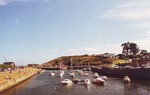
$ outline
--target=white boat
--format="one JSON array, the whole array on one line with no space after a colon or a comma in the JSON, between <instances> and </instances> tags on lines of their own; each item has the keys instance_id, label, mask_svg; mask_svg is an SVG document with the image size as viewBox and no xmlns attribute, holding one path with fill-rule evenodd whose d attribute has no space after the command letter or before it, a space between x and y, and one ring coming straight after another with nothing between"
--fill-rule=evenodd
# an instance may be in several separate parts
<instances>
[{"instance_id":1,"label":"white boat","mask_svg":"<svg viewBox=\"0 0 150 95\"><path fill-rule=\"evenodd\" d=\"M71 73L70 71L69 76L75 78L75 74L73 68L73 59L71 57L71 65L70 69L71 67Z\"/></svg>"},{"instance_id":2,"label":"white boat","mask_svg":"<svg viewBox=\"0 0 150 95\"><path fill-rule=\"evenodd\" d=\"M86 69L88 68L83 68L84 71L88 70Z\"/></svg>"},{"instance_id":3,"label":"white boat","mask_svg":"<svg viewBox=\"0 0 150 95\"><path fill-rule=\"evenodd\" d=\"M85 85L90 85L91 83L90 79L85 79L84 82Z\"/></svg>"},{"instance_id":4,"label":"white boat","mask_svg":"<svg viewBox=\"0 0 150 95\"><path fill-rule=\"evenodd\" d=\"M55 73L57 73L56 69L54 72Z\"/></svg>"},{"instance_id":5,"label":"white boat","mask_svg":"<svg viewBox=\"0 0 150 95\"><path fill-rule=\"evenodd\" d=\"M56 73L52 72L51 71L50 76L55 76L55 74Z\"/></svg>"},{"instance_id":6,"label":"white boat","mask_svg":"<svg viewBox=\"0 0 150 95\"><path fill-rule=\"evenodd\" d=\"M59 74L58 72L58 77L63 78L64 74L65 73L60 72Z\"/></svg>"},{"instance_id":7,"label":"white boat","mask_svg":"<svg viewBox=\"0 0 150 95\"><path fill-rule=\"evenodd\" d=\"M130 78L128 76L124 76L123 81L123 82L127 83L131 82Z\"/></svg>"},{"instance_id":8,"label":"white boat","mask_svg":"<svg viewBox=\"0 0 150 95\"><path fill-rule=\"evenodd\" d=\"M83 75L83 71L81 70L78 71L79 75Z\"/></svg>"},{"instance_id":9,"label":"white boat","mask_svg":"<svg viewBox=\"0 0 150 95\"><path fill-rule=\"evenodd\" d=\"M65 75L63 73L60 73L60 78L61 78Z\"/></svg>"},{"instance_id":10,"label":"white boat","mask_svg":"<svg viewBox=\"0 0 150 95\"><path fill-rule=\"evenodd\" d=\"M104 84L105 83L105 79L104 81L101 77L100 77L93 79L93 81L92 82L96 84Z\"/></svg>"},{"instance_id":11,"label":"white boat","mask_svg":"<svg viewBox=\"0 0 150 95\"><path fill-rule=\"evenodd\" d=\"M45 72L45 70L41 70L41 73Z\"/></svg>"},{"instance_id":12,"label":"white boat","mask_svg":"<svg viewBox=\"0 0 150 95\"><path fill-rule=\"evenodd\" d=\"M72 84L72 81L69 79L65 79L61 81L61 84L66 85Z\"/></svg>"},{"instance_id":13,"label":"white boat","mask_svg":"<svg viewBox=\"0 0 150 95\"><path fill-rule=\"evenodd\" d=\"M98 73L95 72L93 75L94 78L98 78L99 77Z\"/></svg>"},{"instance_id":14,"label":"white boat","mask_svg":"<svg viewBox=\"0 0 150 95\"><path fill-rule=\"evenodd\" d=\"M86 73L83 73L83 76L88 76L90 74Z\"/></svg>"},{"instance_id":15,"label":"white boat","mask_svg":"<svg viewBox=\"0 0 150 95\"><path fill-rule=\"evenodd\" d=\"M64 76L65 72L62 70L59 72L62 73Z\"/></svg>"},{"instance_id":16,"label":"white boat","mask_svg":"<svg viewBox=\"0 0 150 95\"><path fill-rule=\"evenodd\" d=\"M36 72L38 73L42 73L46 71L42 69L41 69Z\"/></svg>"},{"instance_id":17,"label":"white boat","mask_svg":"<svg viewBox=\"0 0 150 95\"><path fill-rule=\"evenodd\" d=\"M107 80L108 80L107 76L102 76L101 78L106 81Z\"/></svg>"},{"instance_id":18,"label":"white boat","mask_svg":"<svg viewBox=\"0 0 150 95\"><path fill-rule=\"evenodd\" d=\"M62 63L60 58L60 64L59 62L60 67L60 71L59 69L57 76L58 74L58 77L62 78L63 77L65 72L61 69L62 65L61 67Z\"/></svg>"},{"instance_id":19,"label":"white boat","mask_svg":"<svg viewBox=\"0 0 150 95\"><path fill-rule=\"evenodd\" d=\"M75 73L73 71L69 73L70 77L76 78L75 77Z\"/></svg>"}]
</instances>

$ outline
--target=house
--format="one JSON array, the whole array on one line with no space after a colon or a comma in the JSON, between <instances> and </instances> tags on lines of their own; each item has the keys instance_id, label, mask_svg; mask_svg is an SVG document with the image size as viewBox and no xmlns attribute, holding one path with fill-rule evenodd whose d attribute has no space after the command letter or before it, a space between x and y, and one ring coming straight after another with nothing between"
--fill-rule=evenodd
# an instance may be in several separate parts
<instances>
[{"instance_id":1,"label":"house","mask_svg":"<svg viewBox=\"0 0 150 95\"><path fill-rule=\"evenodd\" d=\"M150 60L150 58L136 58L132 59L132 65L135 66L143 66L149 64Z\"/></svg>"},{"instance_id":2,"label":"house","mask_svg":"<svg viewBox=\"0 0 150 95\"><path fill-rule=\"evenodd\" d=\"M4 62L3 65L6 65L15 66L15 63L13 62Z\"/></svg>"},{"instance_id":3,"label":"house","mask_svg":"<svg viewBox=\"0 0 150 95\"><path fill-rule=\"evenodd\" d=\"M29 64L26 66L30 67L39 66L39 64Z\"/></svg>"},{"instance_id":4,"label":"house","mask_svg":"<svg viewBox=\"0 0 150 95\"><path fill-rule=\"evenodd\" d=\"M13 68L14 70L15 66L15 63L13 62L4 62L3 65L4 66L7 68Z\"/></svg>"},{"instance_id":5,"label":"house","mask_svg":"<svg viewBox=\"0 0 150 95\"><path fill-rule=\"evenodd\" d=\"M142 67L146 68L150 68L150 62L146 63L148 64L142 64Z\"/></svg>"},{"instance_id":6,"label":"house","mask_svg":"<svg viewBox=\"0 0 150 95\"><path fill-rule=\"evenodd\" d=\"M111 53L103 53L105 54L101 54L101 56L106 57L108 57L115 58L115 54Z\"/></svg>"},{"instance_id":7,"label":"house","mask_svg":"<svg viewBox=\"0 0 150 95\"><path fill-rule=\"evenodd\" d=\"M150 53L145 53L147 54L143 54L142 57L143 58L145 58L150 59Z\"/></svg>"}]
</instances>

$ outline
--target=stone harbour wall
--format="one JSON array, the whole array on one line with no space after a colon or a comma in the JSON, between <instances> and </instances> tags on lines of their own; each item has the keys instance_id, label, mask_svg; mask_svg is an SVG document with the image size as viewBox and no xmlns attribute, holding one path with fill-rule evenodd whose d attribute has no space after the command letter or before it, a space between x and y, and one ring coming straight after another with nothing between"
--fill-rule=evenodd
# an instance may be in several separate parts
<instances>
[{"instance_id":1,"label":"stone harbour wall","mask_svg":"<svg viewBox=\"0 0 150 95\"><path fill-rule=\"evenodd\" d=\"M36 74L39 70L38 69L30 68L27 68L23 69L15 70L11 72L8 71L4 72L0 72L0 92L2 92L20 83L26 80Z\"/></svg>"}]
</instances>

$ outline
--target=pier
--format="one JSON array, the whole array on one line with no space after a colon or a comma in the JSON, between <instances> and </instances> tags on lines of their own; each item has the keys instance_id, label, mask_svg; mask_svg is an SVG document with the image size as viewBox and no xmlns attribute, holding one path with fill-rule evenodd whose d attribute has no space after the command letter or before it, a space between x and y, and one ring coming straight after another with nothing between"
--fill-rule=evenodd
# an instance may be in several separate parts
<instances>
[{"instance_id":1,"label":"pier","mask_svg":"<svg viewBox=\"0 0 150 95\"><path fill-rule=\"evenodd\" d=\"M133 79L139 79L146 80L150 81L150 68L135 68L131 69L127 68L99 68L93 67L92 66L91 71L96 72L101 75L105 75L109 76L118 77L128 76Z\"/></svg>"},{"instance_id":2,"label":"pier","mask_svg":"<svg viewBox=\"0 0 150 95\"><path fill-rule=\"evenodd\" d=\"M88 69L92 67L84 66L75 66L71 67L67 66L65 67L60 67L62 68L58 67L43 67L40 69L49 70L57 70L64 69L62 70L73 69L84 69L84 68Z\"/></svg>"},{"instance_id":3,"label":"pier","mask_svg":"<svg viewBox=\"0 0 150 95\"><path fill-rule=\"evenodd\" d=\"M60 68L58 67L44 67L40 69L47 70L60 70Z\"/></svg>"}]
</instances>

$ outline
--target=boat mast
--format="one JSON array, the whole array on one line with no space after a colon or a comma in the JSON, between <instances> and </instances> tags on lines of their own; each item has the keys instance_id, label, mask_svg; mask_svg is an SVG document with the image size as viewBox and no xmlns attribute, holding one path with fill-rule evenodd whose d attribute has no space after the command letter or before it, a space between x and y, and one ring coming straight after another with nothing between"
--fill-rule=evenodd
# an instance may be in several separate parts
<instances>
[{"instance_id":1,"label":"boat mast","mask_svg":"<svg viewBox=\"0 0 150 95\"><path fill-rule=\"evenodd\" d=\"M61 59L60 57L59 67L60 65L59 69L60 67L60 72L61 70Z\"/></svg>"},{"instance_id":2,"label":"boat mast","mask_svg":"<svg viewBox=\"0 0 150 95\"><path fill-rule=\"evenodd\" d=\"M73 71L73 62L72 64L73 61L71 56L71 68Z\"/></svg>"}]
</instances>

